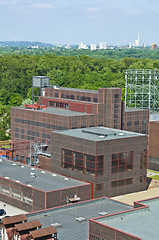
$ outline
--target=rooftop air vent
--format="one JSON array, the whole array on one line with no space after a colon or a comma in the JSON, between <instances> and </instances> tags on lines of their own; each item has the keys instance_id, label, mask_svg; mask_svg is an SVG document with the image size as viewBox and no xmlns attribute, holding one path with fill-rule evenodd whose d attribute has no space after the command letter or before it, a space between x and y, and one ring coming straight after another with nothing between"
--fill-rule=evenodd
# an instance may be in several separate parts
<instances>
[{"instance_id":1,"label":"rooftop air vent","mask_svg":"<svg viewBox=\"0 0 159 240\"><path fill-rule=\"evenodd\" d=\"M14 166L17 164L15 163L11 164Z\"/></svg>"},{"instance_id":2,"label":"rooftop air vent","mask_svg":"<svg viewBox=\"0 0 159 240\"><path fill-rule=\"evenodd\" d=\"M104 216L104 215L108 215L108 212L102 211L104 212L99 212L99 215Z\"/></svg>"},{"instance_id":3,"label":"rooftop air vent","mask_svg":"<svg viewBox=\"0 0 159 240\"><path fill-rule=\"evenodd\" d=\"M104 135L100 135L99 138L103 138L107 136Z\"/></svg>"},{"instance_id":4,"label":"rooftop air vent","mask_svg":"<svg viewBox=\"0 0 159 240\"><path fill-rule=\"evenodd\" d=\"M30 172L30 176L32 177L36 177L36 173L34 172Z\"/></svg>"},{"instance_id":5,"label":"rooftop air vent","mask_svg":"<svg viewBox=\"0 0 159 240\"><path fill-rule=\"evenodd\" d=\"M5 179L9 179L9 177L5 177Z\"/></svg>"},{"instance_id":6,"label":"rooftop air vent","mask_svg":"<svg viewBox=\"0 0 159 240\"><path fill-rule=\"evenodd\" d=\"M59 223L52 223L51 226L54 226L56 228L62 228L62 225Z\"/></svg>"},{"instance_id":7,"label":"rooftop air vent","mask_svg":"<svg viewBox=\"0 0 159 240\"><path fill-rule=\"evenodd\" d=\"M21 164L21 168L24 168L23 164L22 166Z\"/></svg>"},{"instance_id":8,"label":"rooftop air vent","mask_svg":"<svg viewBox=\"0 0 159 240\"><path fill-rule=\"evenodd\" d=\"M119 133L120 136L123 136L125 134L123 133Z\"/></svg>"},{"instance_id":9,"label":"rooftop air vent","mask_svg":"<svg viewBox=\"0 0 159 240\"><path fill-rule=\"evenodd\" d=\"M15 181L18 183L20 183L20 181L18 180Z\"/></svg>"},{"instance_id":10,"label":"rooftop air vent","mask_svg":"<svg viewBox=\"0 0 159 240\"><path fill-rule=\"evenodd\" d=\"M40 172L44 174L45 172L46 171L42 171Z\"/></svg>"},{"instance_id":11,"label":"rooftop air vent","mask_svg":"<svg viewBox=\"0 0 159 240\"><path fill-rule=\"evenodd\" d=\"M31 170L35 170L35 168L31 168Z\"/></svg>"},{"instance_id":12,"label":"rooftop air vent","mask_svg":"<svg viewBox=\"0 0 159 240\"><path fill-rule=\"evenodd\" d=\"M64 180L66 181L70 180L69 179L65 177Z\"/></svg>"},{"instance_id":13,"label":"rooftop air vent","mask_svg":"<svg viewBox=\"0 0 159 240\"><path fill-rule=\"evenodd\" d=\"M2 159L0 159L0 163L2 163Z\"/></svg>"},{"instance_id":14,"label":"rooftop air vent","mask_svg":"<svg viewBox=\"0 0 159 240\"><path fill-rule=\"evenodd\" d=\"M78 217L77 219L76 217L76 221L80 222L80 223L87 220L85 219L87 218L82 217Z\"/></svg>"},{"instance_id":15,"label":"rooftop air vent","mask_svg":"<svg viewBox=\"0 0 159 240\"><path fill-rule=\"evenodd\" d=\"M58 176L56 174L52 174L53 177Z\"/></svg>"},{"instance_id":16,"label":"rooftop air vent","mask_svg":"<svg viewBox=\"0 0 159 240\"><path fill-rule=\"evenodd\" d=\"M32 187L32 185L30 184L26 185L29 187Z\"/></svg>"}]
</instances>

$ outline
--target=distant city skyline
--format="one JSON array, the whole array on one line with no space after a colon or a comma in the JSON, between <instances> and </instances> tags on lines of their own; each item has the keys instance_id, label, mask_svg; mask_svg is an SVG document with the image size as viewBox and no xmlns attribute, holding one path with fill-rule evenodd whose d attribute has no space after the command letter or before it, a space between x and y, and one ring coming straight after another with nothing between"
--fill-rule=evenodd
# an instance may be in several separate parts
<instances>
[{"instance_id":1,"label":"distant city skyline","mask_svg":"<svg viewBox=\"0 0 159 240\"><path fill-rule=\"evenodd\" d=\"M124 0L117 1L117 0L108 1L102 0L79 0L81 1L73 0L23 0L0 0L0 16L1 28L0 41L14 41L15 39L18 41L36 41L55 44L78 44L82 42L87 45L93 44L97 44L100 42L105 42L110 45L115 45L119 44L124 45L134 42L137 37L138 33L140 33L140 44L150 45L153 43L159 44L159 34L157 30L159 17L159 2L156 0L135 0L131 2Z\"/></svg>"}]
</instances>

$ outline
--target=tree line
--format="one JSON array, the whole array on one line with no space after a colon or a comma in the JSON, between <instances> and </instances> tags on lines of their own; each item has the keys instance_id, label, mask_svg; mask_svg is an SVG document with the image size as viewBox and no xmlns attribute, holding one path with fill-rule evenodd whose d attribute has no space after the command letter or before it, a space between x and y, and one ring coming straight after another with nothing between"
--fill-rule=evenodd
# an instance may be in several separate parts
<instances>
[{"instance_id":1,"label":"tree line","mask_svg":"<svg viewBox=\"0 0 159 240\"><path fill-rule=\"evenodd\" d=\"M8 109L12 106L20 106L24 100L31 98L32 86L32 76L50 76L50 84L59 86L75 88L90 89L95 90L101 87L119 87L123 89L123 100L124 98L125 76L125 69L159 69L159 60L155 59L142 59L125 57L118 60L114 59L107 59L96 57L91 57L86 55L76 56L58 56L54 54L34 55L2 54L0 57L0 118L3 118L5 111L9 117L10 112ZM6 130L10 127L7 120L5 126L4 121L0 121L0 129Z\"/></svg>"}]
</instances>

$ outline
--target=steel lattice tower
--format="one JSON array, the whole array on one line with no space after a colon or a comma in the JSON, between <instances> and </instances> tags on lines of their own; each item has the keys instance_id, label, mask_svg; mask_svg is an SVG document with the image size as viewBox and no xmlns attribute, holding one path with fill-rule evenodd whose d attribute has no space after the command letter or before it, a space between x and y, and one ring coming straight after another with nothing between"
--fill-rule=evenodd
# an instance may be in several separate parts
<instances>
[{"instance_id":1,"label":"steel lattice tower","mask_svg":"<svg viewBox=\"0 0 159 240\"><path fill-rule=\"evenodd\" d=\"M127 69L125 73L126 84L125 89L125 105L128 107L142 108L146 109L146 108L152 111L159 111L159 70L147 69Z\"/></svg>"}]
</instances>

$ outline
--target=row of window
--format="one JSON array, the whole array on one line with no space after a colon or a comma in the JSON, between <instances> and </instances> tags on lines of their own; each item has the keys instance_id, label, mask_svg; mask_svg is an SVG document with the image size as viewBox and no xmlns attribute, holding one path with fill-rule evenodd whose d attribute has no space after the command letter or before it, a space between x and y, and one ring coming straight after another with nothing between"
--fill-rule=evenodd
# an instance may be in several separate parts
<instances>
[{"instance_id":1,"label":"row of window","mask_svg":"<svg viewBox=\"0 0 159 240\"><path fill-rule=\"evenodd\" d=\"M66 130L69 128L65 127L64 127L56 125L43 123L34 121L27 120L16 118L15 117L15 122L18 122L23 124L27 124L29 125L41 127L55 130Z\"/></svg>"},{"instance_id":2,"label":"row of window","mask_svg":"<svg viewBox=\"0 0 159 240\"><path fill-rule=\"evenodd\" d=\"M127 123L127 126L131 126L132 124L131 120L130 122L129 120ZM146 124L146 120L143 120L142 123L144 126ZM139 125L139 121L135 121L135 125Z\"/></svg>"},{"instance_id":3,"label":"row of window","mask_svg":"<svg viewBox=\"0 0 159 240\"><path fill-rule=\"evenodd\" d=\"M32 195L28 193L21 192L20 190L13 188L9 188L9 187L2 184L0 184L0 193L1 193L10 197L14 198L23 202L25 202L29 204L32 204L33 202Z\"/></svg>"},{"instance_id":4,"label":"row of window","mask_svg":"<svg viewBox=\"0 0 159 240\"><path fill-rule=\"evenodd\" d=\"M124 179L112 181L111 184L112 189L114 187L118 187L131 184L133 183L133 178L127 178L129 179Z\"/></svg>"},{"instance_id":5,"label":"row of window","mask_svg":"<svg viewBox=\"0 0 159 240\"><path fill-rule=\"evenodd\" d=\"M99 175L103 175L103 165L104 157L102 156L95 156L83 153L65 149L62 149L61 159L61 163L62 167L71 169L72 170L77 171L88 174L96 176Z\"/></svg>"},{"instance_id":6,"label":"row of window","mask_svg":"<svg viewBox=\"0 0 159 240\"><path fill-rule=\"evenodd\" d=\"M105 240L103 238L97 237L91 234L90 233L89 238L91 240Z\"/></svg>"},{"instance_id":7,"label":"row of window","mask_svg":"<svg viewBox=\"0 0 159 240\"><path fill-rule=\"evenodd\" d=\"M32 136L28 135L26 136L22 134L21 135L17 133L15 133L15 138L17 138L29 140L37 140L37 137ZM49 134L43 133L42 134L42 138L45 139L50 139L51 136Z\"/></svg>"},{"instance_id":8,"label":"row of window","mask_svg":"<svg viewBox=\"0 0 159 240\"><path fill-rule=\"evenodd\" d=\"M76 100L74 95L65 94L61 94L61 98L66 99L70 99L74 100L75 98L75 100L84 101L91 102L91 98L92 97L78 96L77 96ZM98 98L93 97L95 98L92 99L93 101L94 102L98 102ZM55 97L58 98L59 98L59 94L57 93L55 93Z\"/></svg>"}]
</instances>

